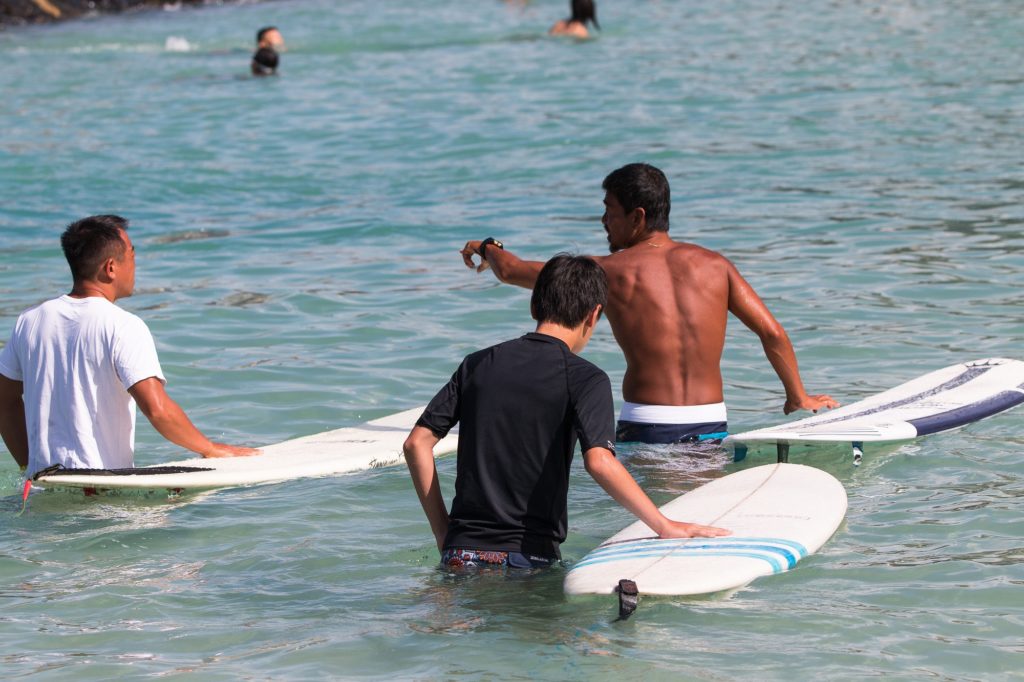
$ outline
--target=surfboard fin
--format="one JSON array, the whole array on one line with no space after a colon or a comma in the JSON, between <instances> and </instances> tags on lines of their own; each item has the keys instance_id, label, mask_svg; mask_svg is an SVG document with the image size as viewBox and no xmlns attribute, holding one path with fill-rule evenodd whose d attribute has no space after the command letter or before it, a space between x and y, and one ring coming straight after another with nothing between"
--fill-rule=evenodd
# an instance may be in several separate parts
<instances>
[{"instance_id":1,"label":"surfboard fin","mask_svg":"<svg viewBox=\"0 0 1024 682\"><path fill-rule=\"evenodd\" d=\"M17 518L23 515L27 509L27 504L29 495L31 491L32 485L32 479L26 479L24 483L22 498L22 508L16 515Z\"/></svg>"},{"instance_id":2,"label":"surfboard fin","mask_svg":"<svg viewBox=\"0 0 1024 682\"><path fill-rule=\"evenodd\" d=\"M626 579L621 579L618 584L616 590L619 600L619 620L627 620L637 608L639 595L637 587L634 581Z\"/></svg>"}]
</instances>

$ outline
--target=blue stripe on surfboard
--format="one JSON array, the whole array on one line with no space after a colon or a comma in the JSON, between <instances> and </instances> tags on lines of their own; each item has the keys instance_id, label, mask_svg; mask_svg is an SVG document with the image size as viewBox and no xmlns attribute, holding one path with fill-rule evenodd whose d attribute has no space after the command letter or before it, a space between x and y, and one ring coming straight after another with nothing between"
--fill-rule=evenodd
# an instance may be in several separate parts
<instances>
[{"instance_id":1,"label":"blue stripe on surfboard","mask_svg":"<svg viewBox=\"0 0 1024 682\"><path fill-rule=\"evenodd\" d=\"M741 546L724 547L691 553L703 557L722 557L727 556L749 558L764 561L770 565L773 573L779 573L794 567L798 559L788 555L774 555L766 551L756 551L746 550ZM656 552L643 552L631 555L621 555L585 560L576 565L573 570L600 564L627 561L644 558L665 557L666 553ZM683 554L691 554L689 551Z\"/></svg>"},{"instance_id":2,"label":"blue stripe on surfboard","mask_svg":"<svg viewBox=\"0 0 1024 682\"><path fill-rule=\"evenodd\" d=\"M583 559L582 563L595 559L626 556L635 556L640 553L665 555L678 550L693 552L706 551L715 549L733 547L757 548L791 557L794 561L807 555L808 551L801 543L777 538L742 537L738 538L716 538L668 540L650 539L597 548Z\"/></svg>"},{"instance_id":3,"label":"blue stripe on surfboard","mask_svg":"<svg viewBox=\"0 0 1024 682\"><path fill-rule=\"evenodd\" d=\"M740 556L762 560L770 564L775 573L790 569L802 558L808 555L807 549L801 544L786 540L779 540L768 538L747 538L723 541L713 539L696 542L683 542L667 541L639 543L632 546L618 546L594 551L572 569L575 570L590 565L643 558L664 557L674 553L691 554L702 556Z\"/></svg>"},{"instance_id":4,"label":"blue stripe on surfboard","mask_svg":"<svg viewBox=\"0 0 1024 682\"><path fill-rule=\"evenodd\" d=\"M927 435L947 430L970 423L1001 412L1024 402L1024 392L1016 391L1004 391L989 398L945 412L916 419L906 420L916 429L919 436Z\"/></svg>"},{"instance_id":5,"label":"blue stripe on surfboard","mask_svg":"<svg viewBox=\"0 0 1024 682\"><path fill-rule=\"evenodd\" d=\"M788 563L794 563L807 554L806 548L796 543L795 547L790 544L785 546L781 543L752 540L742 542L718 543L702 543L666 546L650 545L622 551L593 552L582 560L581 564L600 559L632 558L641 554L646 555L668 555L676 552L689 553L697 553L736 548L761 551L785 557Z\"/></svg>"},{"instance_id":6,"label":"blue stripe on surfboard","mask_svg":"<svg viewBox=\"0 0 1024 682\"><path fill-rule=\"evenodd\" d=\"M905 406L948 390L958 387L971 381L986 373L990 370L1001 365L981 365L967 368L959 375L937 386L917 394L847 415L836 417L815 422L814 426L817 427L822 425L843 422Z\"/></svg>"},{"instance_id":7,"label":"blue stripe on surfboard","mask_svg":"<svg viewBox=\"0 0 1024 682\"><path fill-rule=\"evenodd\" d=\"M779 545L793 549L798 553L806 554L806 549L801 543L782 538L741 536L740 537L700 538L664 539L652 537L618 541L602 545L594 549L588 556L602 555L620 551L626 552L642 550L652 547L667 551L686 546L701 546L735 544L752 544Z\"/></svg>"}]
</instances>

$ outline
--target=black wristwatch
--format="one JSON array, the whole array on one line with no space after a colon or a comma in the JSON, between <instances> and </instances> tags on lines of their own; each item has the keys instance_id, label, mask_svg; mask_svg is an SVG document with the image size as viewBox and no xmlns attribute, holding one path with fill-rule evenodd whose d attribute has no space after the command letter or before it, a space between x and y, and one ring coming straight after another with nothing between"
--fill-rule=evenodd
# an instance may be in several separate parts
<instances>
[{"instance_id":1,"label":"black wristwatch","mask_svg":"<svg viewBox=\"0 0 1024 682\"><path fill-rule=\"evenodd\" d=\"M503 243L497 240L492 237L488 237L481 242L477 251L483 261L487 260L485 253L487 246L493 245L500 249L504 249Z\"/></svg>"}]
</instances>

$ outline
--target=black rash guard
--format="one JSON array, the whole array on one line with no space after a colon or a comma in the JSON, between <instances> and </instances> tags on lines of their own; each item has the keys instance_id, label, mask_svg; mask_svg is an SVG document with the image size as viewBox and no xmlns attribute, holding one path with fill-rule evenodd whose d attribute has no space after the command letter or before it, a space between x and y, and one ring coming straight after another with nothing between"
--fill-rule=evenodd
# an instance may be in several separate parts
<instances>
[{"instance_id":1,"label":"black rash guard","mask_svg":"<svg viewBox=\"0 0 1024 682\"><path fill-rule=\"evenodd\" d=\"M567 534L567 495L571 463L577 439L583 452L598 446L614 452L614 409L609 378L600 368L573 354L564 342L546 334L529 333L519 338L470 354L428 406L416 424L431 430L438 437L444 437L455 424L460 423L456 486L445 547L516 552L560 559L559 547Z\"/></svg>"}]
</instances>

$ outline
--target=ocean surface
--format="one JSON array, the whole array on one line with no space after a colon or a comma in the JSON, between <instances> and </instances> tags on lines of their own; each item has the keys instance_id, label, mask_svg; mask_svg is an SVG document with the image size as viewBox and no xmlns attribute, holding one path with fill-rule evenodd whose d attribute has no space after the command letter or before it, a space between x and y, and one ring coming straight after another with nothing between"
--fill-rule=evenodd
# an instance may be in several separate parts
<instances>
[{"instance_id":1,"label":"ocean surface","mask_svg":"<svg viewBox=\"0 0 1024 682\"><path fill-rule=\"evenodd\" d=\"M557 252L604 253L601 179L626 162L645 160L664 169L673 187L672 236L726 252L787 327L808 389L850 402L948 364L986 357L1024 357L1024 11L1016 0L599 2L599 37L587 42L547 38L545 29L568 11L563 2L296 0L122 15L0 33L0 344L23 309L68 290L70 279L57 242L65 224L84 215L113 212L129 217L138 253L138 289L123 305L146 319L156 338L170 393L210 437L253 446L355 424L427 402L467 352L531 331L527 293L466 269L457 252L466 240L495 236L521 256L542 260ZM38 492L20 518L20 474L5 452L0 452L0 677L7 679L519 679L656 680L811 679L1020 679L1024 665L1024 414L1017 409L958 431L868 453L859 469L845 456L820 461L849 491L849 516L830 542L788 574L760 579L736 593L699 598L645 598L633 619L616 623L612 600L563 596L564 567L524 579L445 577L405 467L218 492L174 500L97 500ZM754 335L733 318L722 364L733 431L782 421L783 392ZM622 450L626 465L659 504L739 466L715 448L688 455L664 446ZM570 500L569 566L632 518L598 489L577 460ZM289 46L276 79L247 76L254 31L266 23L279 25ZM610 372L617 393L625 363L605 323L583 355ZM139 417L138 463L153 464L185 457ZM437 462L449 502L456 461Z\"/></svg>"}]
</instances>

